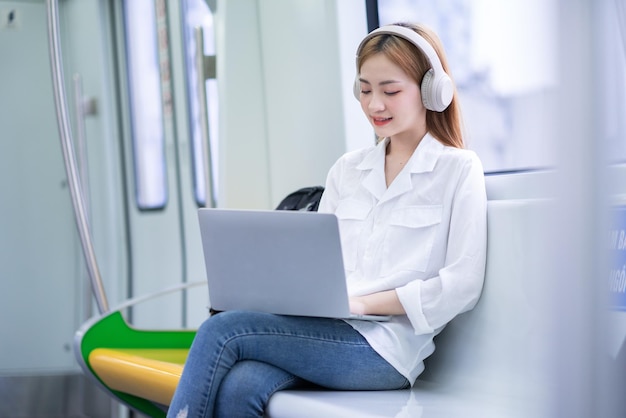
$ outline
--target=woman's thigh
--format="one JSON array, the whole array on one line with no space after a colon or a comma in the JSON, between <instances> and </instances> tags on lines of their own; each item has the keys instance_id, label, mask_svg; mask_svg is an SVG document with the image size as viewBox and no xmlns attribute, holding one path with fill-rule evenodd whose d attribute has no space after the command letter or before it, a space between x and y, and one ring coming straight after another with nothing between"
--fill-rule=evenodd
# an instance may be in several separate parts
<instances>
[{"instance_id":1,"label":"woman's thigh","mask_svg":"<svg viewBox=\"0 0 626 418\"><path fill-rule=\"evenodd\" d=\"M269 364L305 380L327 388L346 390L375 390L396 389L408 386L407 380L373 350L362 336L344 321L335 319L284 316L252 312L234 312L222 312L204 323L198 333L199 344L207 345L208 352L218 353L225 364L245 360L253 360Z\"/></svg>"}]
</instances>

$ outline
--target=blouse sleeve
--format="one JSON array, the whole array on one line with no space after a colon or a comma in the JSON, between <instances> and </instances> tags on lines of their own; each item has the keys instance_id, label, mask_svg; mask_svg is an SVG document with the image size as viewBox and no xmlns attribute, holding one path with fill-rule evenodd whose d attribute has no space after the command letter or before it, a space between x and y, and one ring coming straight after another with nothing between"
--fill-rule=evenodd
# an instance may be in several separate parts
<instances>
[{"instance_id":1,"label":"blouse sleeve","mask_svg":"<svg viewBox=\"0 0 626 418\"><path fill-rule=\"evenodd\" d=\"M425 280L414 280L403 286L396 289L399 298L414 329L416 334L430 333L446 324L457 315L474 307L480 297L485 275L487 239L487 203L483 170L480 161L473 153L473 157L467 160L459 178L453 198L448 239L444 265L435 277Z\"/></svg>"}]
</instances>

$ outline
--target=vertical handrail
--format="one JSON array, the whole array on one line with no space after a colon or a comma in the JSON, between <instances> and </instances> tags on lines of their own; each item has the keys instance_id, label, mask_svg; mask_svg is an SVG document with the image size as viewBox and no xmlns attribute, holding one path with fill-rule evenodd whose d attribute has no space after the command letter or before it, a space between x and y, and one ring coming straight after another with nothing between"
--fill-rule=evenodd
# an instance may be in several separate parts
<instances>
[{"instance_id":1,"label":"vertical handrail","mask_svg":"<svg viewBox=\"0 0 626 418\"><path fill-rule=\"evenodd\" d=\"M47 8L48 38L51 69L57 120L66 172L76 222L91 284L98 308L100 313L108 312L109 308L95 254L87 220L84 201L77 172L75 156L73 152L72 140L65 91L59 37L58 0L46 0Z\"/></svg>"},{"instance_id":2,"label":"vertical handrail","mask_svg":"<svg viewBox=\"0 0 626 418\"><path fill-rule=\"evenodd\" d=\"M73 78L75 118L76 124L76 149L78 166L79 178L81 182L81 189L84 197L89 195L89 186L87 154L86 135L85 118L86 112L86 108L83 90L82 78L80 74L76 73ZM88 199L84 200L87 217L87 223L90 224L89 219L90 208Z\"/></svg>"},{"instance_id":3,"label":"vertical handrail","mask_svg":"<svg viewBox=\"0 0 626 418\"><path fill-rule=\"evenodd\" d=\"M207 77L207 66L215 67L215 57L206 57L204 54L204 46L203 31L201 27L194 28L195 46L195 57L198 100L201 132L203 171L205 186L205 206L210 207L216 207L213 191L212 157L207 106L206 87L206 80L209 78L215 78L214 72Z\"/></svg>"},{"instance_id":4,"label":"vertical handrail","mask_svg":"<svg viewBox=\"0 0 626 418\"><path fill-rule=\"evenodd\" d=\"M89 196L89 186L88 165L85 118L86 114L86 106L83 91L82 75L76 73L73 77L75 118L76 124L76 144L77 148L75 152L77 155L79 178L81 182L81 190L84 197ZM92 315L93 307L91 295L93 293L90 287L85 287L83 293L85 297L85 301L83 305L84 318L88 318ZM91 219L89 199L83 199L86 213L86 221L88 226L91 227Z\"/></svg>"}]
</instances>

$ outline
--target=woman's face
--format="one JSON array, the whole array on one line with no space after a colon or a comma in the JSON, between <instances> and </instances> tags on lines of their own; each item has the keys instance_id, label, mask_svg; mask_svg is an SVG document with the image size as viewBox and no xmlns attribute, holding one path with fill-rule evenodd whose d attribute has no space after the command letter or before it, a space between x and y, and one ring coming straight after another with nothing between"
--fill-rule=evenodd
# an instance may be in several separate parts
<instances>
[{"instance_id":1,"label":"woman's face","mask_svg":"<svg viewBox=\"0 0 626 418\"><path fill-rule=\"evenodd\" d=\"M426 110L422 103L420 89L414 79L408 75L397 65L391 61L383 54L379 53L364 61L360 70L360 102L363 111L379 137L404 138L411 140L419 140L426 132Z\"/></svg>"}]
</instances>

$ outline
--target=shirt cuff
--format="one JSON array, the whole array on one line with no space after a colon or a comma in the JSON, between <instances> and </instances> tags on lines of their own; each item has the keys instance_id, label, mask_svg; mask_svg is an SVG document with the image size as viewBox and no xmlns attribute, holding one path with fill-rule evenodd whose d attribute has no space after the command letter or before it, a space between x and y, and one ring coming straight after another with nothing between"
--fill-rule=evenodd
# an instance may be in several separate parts
<instances>
[{"instance_id":1,"label":"shirt cuff","mask_svg":"<svg viewBox=\"0 0 626 418\"><path fill-rule=\"evenodd\" d=\"M415 280L402 287L396 289L396 292L409 320L413 327L416 335L432 333L435 331L430 325L422 310L421 296L423 280Z\"/></svg>"}]
</instances>

